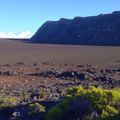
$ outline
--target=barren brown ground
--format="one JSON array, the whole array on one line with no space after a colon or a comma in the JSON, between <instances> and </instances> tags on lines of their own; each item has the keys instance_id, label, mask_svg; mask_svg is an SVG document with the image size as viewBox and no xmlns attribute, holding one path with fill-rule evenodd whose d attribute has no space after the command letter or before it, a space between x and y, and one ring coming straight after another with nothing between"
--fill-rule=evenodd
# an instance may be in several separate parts
<instances>
[{"instance_id":1,"label":"barren brown ground","mask_svg":"<svg viewBox=\"0 0 120 120\"><path fill-rule=\"evenodd\" d=\"M77 46L73 45L69 46L65 45L51 45L39 44L25 43L20 41L10 40L0 40L0 89L1 95L9 97L17 97L20 106L21 101L26 104L32 103L37 100L30 97L37 91L39 95L43 93L43 98L37 99L38 102L47 100L52 101L59 101L61 97L63 97L67 90L71 87L81 85L86 88L90 85L99 86L105 88L111 88L120 87L120 47L95 46ZM25 98L27 94L27 98L25 102ZM17 120L17 116L16 118L13 120ZM6 118L6 113L5 116Z\"/></svg>"},{"instance_id":2,"label":"barren brown ground","mask_svg":"<svg viewBox=\"0 0 120 120\"><path fill-rule=\"evenodd\" d=\"M73 45L69 46L65 45L51 45L37 44L25 43L18 41L4 40L0 40L0 64L15 63L19 61L36 62L46 62L44 61L54 62L58 64L65 64L63 63L72 64L88 64L104 66L119 66L120 64L120 47L116 47L100 46L77 46Z\"/></svg>"}]
</instances>

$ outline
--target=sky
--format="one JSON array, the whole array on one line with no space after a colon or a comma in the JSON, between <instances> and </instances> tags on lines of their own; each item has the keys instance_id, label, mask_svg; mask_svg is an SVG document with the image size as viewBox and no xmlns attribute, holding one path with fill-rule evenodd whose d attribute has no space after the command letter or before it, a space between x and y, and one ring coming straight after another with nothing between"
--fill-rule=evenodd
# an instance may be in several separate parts
<instances>
[{"instance_id":1,"label":"sky","mask_svg":"<svg viewBox=\"0 0 120 120\"><path fill-rule=\"evenodd\" d=\"M4 38L30 38L38 29L42 24L48 20L58 20L61 18L67 18L71 19L75 17L76 16L92 16L97 15L103 13L110 13L114 11L120 11L120 0L0 0L0 39L1 37Z\"/></svg>"}]
</instances>

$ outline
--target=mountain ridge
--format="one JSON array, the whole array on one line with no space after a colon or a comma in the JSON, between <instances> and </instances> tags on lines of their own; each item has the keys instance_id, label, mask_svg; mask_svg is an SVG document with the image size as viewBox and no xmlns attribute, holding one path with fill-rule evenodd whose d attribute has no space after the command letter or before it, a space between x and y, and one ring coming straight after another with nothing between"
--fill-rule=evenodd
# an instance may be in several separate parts
<instances>
[{"instance_id":1,"label":"mountain ridge","mask_svg":"<svg viewBox=\"0 0 120 120\"><path fill-rule=\"evenodd\" d=\"M56 21L48 21L43 24L33 36L30 41L34 43L54 44L60 44L79 45L111 45L120 46L120 11L116 11L109 14L101 14L97 16L80 17L76 17L72 19L68 19L62 18L60 20Z\"/></svg>"}]
</instances>

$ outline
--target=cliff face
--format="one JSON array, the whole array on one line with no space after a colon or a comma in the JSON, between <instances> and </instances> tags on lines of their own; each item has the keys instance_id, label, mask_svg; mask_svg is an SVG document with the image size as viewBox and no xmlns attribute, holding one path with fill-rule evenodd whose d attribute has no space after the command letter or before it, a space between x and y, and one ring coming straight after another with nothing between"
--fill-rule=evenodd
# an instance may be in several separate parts
<instances>
[{"instance_id":1,"label":"cliff face","mask_svg":"<svg viewBox=\"0 0 120 120\"><path fill-rule=\"evenodd\" d=\"M97 16L85 17L76 17L73 19L72 20L63 18L58 21L48 21L42 25L36 33L31 39L31 42L39 43L58 44L76 44L95 45L120 45L120 12L118 11L116 12L111 13L113 14L102 14Z\"/></svg>"}]
</instances>

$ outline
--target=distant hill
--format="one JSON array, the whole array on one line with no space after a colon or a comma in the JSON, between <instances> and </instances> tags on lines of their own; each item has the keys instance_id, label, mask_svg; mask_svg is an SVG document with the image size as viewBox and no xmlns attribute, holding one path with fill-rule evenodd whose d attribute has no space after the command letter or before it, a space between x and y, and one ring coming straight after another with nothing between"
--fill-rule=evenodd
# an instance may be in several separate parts
<instances>
[{"instance_id":1,"label":"distant hill","mask_svg":"<svg viewBox=\"0 0 120 120\"><path fill-rule=\"evenodd\" d=\"M62 18L58 21L48 21L43 24L38 30L35 35L31 38L31 42L37 43L56 44L66 44L89 45L120 45L120 11L116 11L110 14L101 14L97 16L83 17L76 17L73 19L66 19Z\"/></svg>"}]
</instances>

